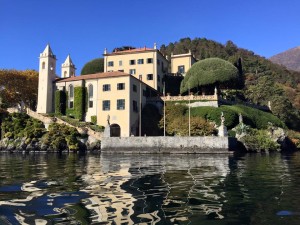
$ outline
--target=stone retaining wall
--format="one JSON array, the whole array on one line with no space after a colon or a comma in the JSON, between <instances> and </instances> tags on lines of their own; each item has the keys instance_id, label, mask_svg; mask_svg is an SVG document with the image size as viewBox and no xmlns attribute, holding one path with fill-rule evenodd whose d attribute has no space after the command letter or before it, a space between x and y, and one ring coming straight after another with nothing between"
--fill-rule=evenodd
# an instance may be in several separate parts
<instances>
[{"instance_id":1,"label":"stone retaining wall","mask_svg":"<svg viewBox=\"0 0 300 225\"><path fill-rule=\"evenodd\" d=\"M173 153L177 154L184 153L230 153L232 139L231 141L228 137L217 137L213 136L203 137L163 137L159 136L159 137L114 137L102 138L101 147L101 152L106 153L138 153L142 154L155 153Z\"/></svg>"}]
</instances>

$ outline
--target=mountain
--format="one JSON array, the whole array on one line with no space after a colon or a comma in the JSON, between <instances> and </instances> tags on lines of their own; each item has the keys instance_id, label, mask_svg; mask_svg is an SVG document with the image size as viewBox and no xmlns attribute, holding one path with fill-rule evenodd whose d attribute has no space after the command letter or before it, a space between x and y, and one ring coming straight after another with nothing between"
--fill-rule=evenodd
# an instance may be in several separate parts
<instances>
[{"instance_id":1,"label":"mountain","mask_svg":"<svg viewBox=\"0 0 300 225\"><path fill-rule=\"evenodd\" d=\"M288 50L273 56L269 59L273 62L282 65L291 70L299 71L300 73L300 46Z\"/></svg>"}]
</instances>

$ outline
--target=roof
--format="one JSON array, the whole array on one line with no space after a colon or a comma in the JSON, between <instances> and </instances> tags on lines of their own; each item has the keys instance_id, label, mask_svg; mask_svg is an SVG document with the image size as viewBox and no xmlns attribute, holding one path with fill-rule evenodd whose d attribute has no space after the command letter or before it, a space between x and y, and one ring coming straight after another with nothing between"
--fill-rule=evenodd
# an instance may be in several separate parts
<instances>
[{"instance_id":1,"label":"roof","mask_svg":"<svg viewBox=\"0 0 300 225\"><path fill-rule=\"evenodd\" d=\"M75 77L63 78L57 79L56 78L55 83L60 83L73 81L86 80L94 79L109 78L116 77L129 76L137 80L145 85L151 89L157 92L157 90L156 90L144 82L133 76L129 74L122 72L118 71L114 71L112 72L108 72L92 74L76 76Z\"/></svg>"},{"instance_id":2,"label":"roof","mask_svg":"<svg viewBox=\"0 0 300 225\"><path fill-rule=\"evenodd\" d=\"M150 48L144 47L142 48L138 48L126 50L120 51L115 51L111 53L103 54L106 55L112 55L125 54L136 53L150 51L156 51L157 49Z\"/></svg>"},{"instance_id":3,"label":"roof","mask_svg":"<svg viewBox=\"0 0 300 225\"><path fill-rule=\"evenodd\" d=\"M109 72L101 73L91 74L78 76L66 78L61 78L60 80L56 81L57 83L62 82L76 81L81 80L97 79L106 78L115 77L126 76L130 76L132 75L123 72L117 71L112 71L114 72Z\"/></svg>"}]
</instances>

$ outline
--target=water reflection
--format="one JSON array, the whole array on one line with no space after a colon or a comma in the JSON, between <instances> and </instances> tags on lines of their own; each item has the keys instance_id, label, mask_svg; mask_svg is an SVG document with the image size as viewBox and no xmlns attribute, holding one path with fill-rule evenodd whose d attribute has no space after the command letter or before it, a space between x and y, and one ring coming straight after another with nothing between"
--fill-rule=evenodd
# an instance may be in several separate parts
<instances>
[{"instance_id":1,"label":"water reflection","mask_svg":"<svg viewBox=\"0 0 300 225\"><path fill-rule=\"evenodd\" d=\"M300 197L300 154L284 156L279 154L269 155L247 155L242 157L222 155L99 155L78 156L74 154L66 155L20 155L0 154L0 224L200 224L254 224L298 224L300 208L298 204Z\"/></svg>"}]
</instances>

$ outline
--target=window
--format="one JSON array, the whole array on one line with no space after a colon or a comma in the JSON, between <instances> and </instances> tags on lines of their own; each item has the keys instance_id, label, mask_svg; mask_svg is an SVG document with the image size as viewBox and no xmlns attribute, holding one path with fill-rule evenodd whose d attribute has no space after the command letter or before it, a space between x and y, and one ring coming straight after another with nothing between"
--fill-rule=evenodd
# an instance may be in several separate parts
<instances>
[{"instance_id":1,"label":"window","mask_svg":"<svg viewBox=\"0 0 300 225\"><path fill-rule=\"evenodd\" d=\"M148 64L153 63L153 58L148 58L147 61Z\"/></svg>"},{"instance_id":2,"label":"window","mask_svg":"<svg viewBox=\"0 0 300 225\"><path fill-rule=\"evenodd\" d=\"M182 73L181 74L185 73L185 69L184 65L180 65L179 67L178 65L178 73Z\"/></svg>"},{"instance_id":3,"label":"window","mask_svg":"<svg viewBox=\"0 0 300 225\"><path fill-rule=\"evenodd\" d=\"M88 92L89 104L89 108L93 108L93 85L90 84L88 87Z\"/></svg>"},{"instance_id":4,"label":"window","mask_svg":"<svg viewBox=\"0 0 300 225\"><path fill-rule=\"evenodd\" d=\"M64 77L67 77L67 71L64 71Z\"/></svg>"},{"instance_id":5,"label":"window","mask_svg":"<svg viewBox=\"0 0 300 225\"><path fill-rule=\"evenodd\" d=\"M136 74L136 70L134 69L130 69L129 72L129 74L134 75Z\"/></svg>"},{"instance_id":6,"label":"window","mask_svg":"<svg viewBox=\"0 0 300 225\"><path fill-rule=\"evenodd\" d=\"M69 104L69 108L72 109L74 106L73 101L70 100Z\"/></svg>"},{"instance_id":7,"label":"window","mask_svg":"<svg viewBox=\"0 0 300 225\"><path fill-rule=\"evenodd\" d=\"M137 63L140 64L144 64L144 59L138 59Z\"/></svg>"},{"instance_id":8,"label":"window","mask_svg":"<svg viewBox=\"0 0 300 225\"><path fill-rule=\"evenodd\" d=\"M117 70L120 72L124 72L124 70Z\"/></svg>"},{"instance_id":9,"label":"window","mask_svg":"<svg viewBox=\"0 0 300 225\"><path fill-rule=\"evenodd\" d=\"M88 94L89 98L93 98L93 85L90 84L88 87Z\"/></svg>"},{"instance_id":10,"label":"window","mask_svg":"<svg viewBox=\"0 0 300 225\"><path fill-rule=\"evenodd\" d=\"M122 66L122 60L119 61L119 66Z\"/></svg>"},{"instance_id":11,"label":"window","mask_svg":"<svg viewBox=\"0 0 300 225\"><path fill-rule=\"evenodd\" d=\"M117 110L124 110L125 108L125 99L117 99Z\"/></svg>"},{"instance_id":12,"label":"window","mask_svg":"<svg viewBox=\"0 0 300 225\"><path fill-rule=\"evenodd\" d=\"M103 87L103 91L110 91L111 89L111 88L110 84L104 84Z\"/></svg>"},{"instance_id":13,"label":"window","mask_svg":"<svg viewBox=\"0 0 300 225\"><path fill-rule=\"evenodd\" d=\"M147 80L153 80L153 74L147 74Z\"/></svg>"},{"instance_id":14,"label":"window","mask_svg":"<svg viewBox=\"0 0 300 225\"><path fill-rule=\"evenodd\" d=\"M130 60L129 63L131 65L135 65L136 64L135 60Z\"/></svg>"},{"instance_id":15,"label":"window","mask_svg":"<svg viewBox=\"0 0 300 225\"><path fill-rule=\"evenodd\" d=\"M108 63L108 67L113 67L114 66L114 62L113 61L109 61Z\"/></svg>"},{"instance_id":16,"label":"window","mask_svg":"<svg viewBox=\"0 0 300 225\"><path fill-rule=\"evenodd\" d=\"M45 62L42 62L42 69L45 69Z\"/></svg>"},{"instance_id":17,"label":"window","mask_svg":"<svg viewBox=\"0 0 300 225\"><path fill-rule=\"evenodd\" d=\"M69 98L73 98L74 96L74 89L73 85L69 85Z\"/></svg>"},{"instance_id":18,"label":"window","mask_svg":"<svg viewBox=\"0 0 300 225\"><path fill-rule=\"evenodd\" d=\"M133 91L136 92L137 92L137 87L134 83L133 85Z\"/></svg>"},{"instance_id":19,"label":"window","mask_svg":"<svg viewBox=\"0 0 300 225\"><path fill-rule=\"evenodd\" d=\"M102 106L103 111L109 111L110 109L110 100L105 100L101 103L103 103Z\"/></svg>"},{"instance_id":20,"label":"window","mask_svg":"<svg viewBox=\"0 0 300 225\"><path fill-rule=\"evenodd\" d=\"M125 88L125 83L118 83L117 86L117 90L124 90Z\"/></svg>"},{"instance_id":21,"label":"window","mask_svg":"<svg viewBox=\"0 0 300 225\"><path fill-rule=\"evenodd\" d=\"M138 112L138 108L137 101L133 100L133 110L134 112Z\"/></svg>"},{"instance_id":22,"label":"window","mask_svg":"<svg viewBox=\"0 0 300 225\"><path fill-rule=\"evenodd\" d=\"M161 60L157 59L157 64L160 65L160 61Z\"/></svg>"}]
</instances>

